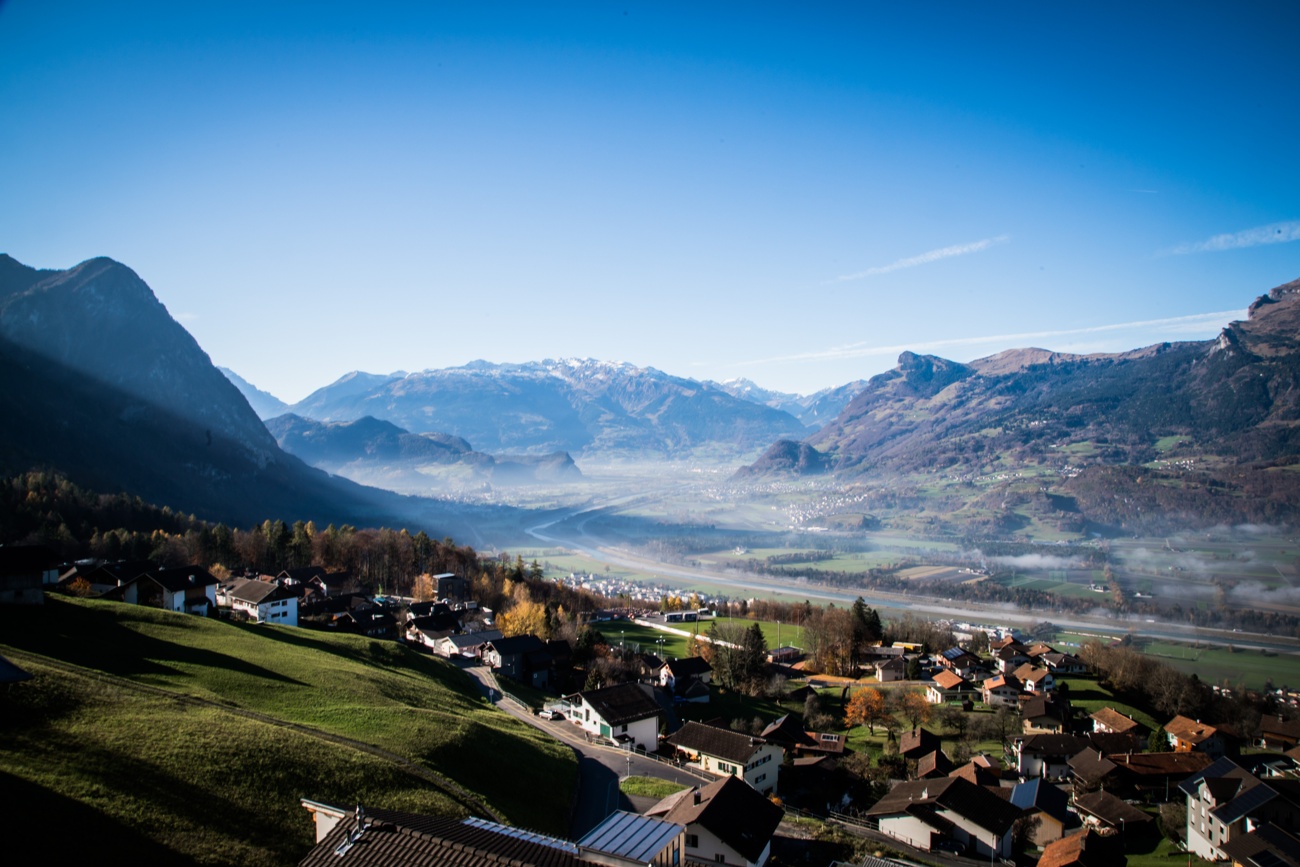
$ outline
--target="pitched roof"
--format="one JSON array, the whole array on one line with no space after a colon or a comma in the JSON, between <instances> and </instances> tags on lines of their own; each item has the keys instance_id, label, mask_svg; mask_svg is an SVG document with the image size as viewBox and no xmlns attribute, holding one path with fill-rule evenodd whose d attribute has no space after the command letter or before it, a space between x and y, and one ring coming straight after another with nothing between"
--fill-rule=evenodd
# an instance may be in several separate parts
<instances>
[{"instance_id":1,"label":"pitched roof","mask_svg":"<svg viewBox=\"0 0 1300 867\"><path fill-rule=\"evenodd\" d=\"M1300 840L1275 824L1265 823L1248 834L1239 836L1222 844L1220 848L1233 863L1245 864L1254 867L1300 867Z\"/></svg>"},{"instance_id":2,"label":"pitched roof","mask_svg":"<svg viewBox=\"0 0 1300 867\"><path fill-rule=\"evenodd\" d=\"M961 777L949 777L936 780L922 780L896 784L890 792L867 811L867 815L878 816L909 814L928 822L931 812L941 807L962 817L984 829L1000 835L1008 832L1021 813L1020 809L1001 799L984 788Z\"/></svg>"},{"instance_id":3,"label":"pitched roof","mask_svg":"<svg viewBox=\"0 0 1300 867\"><path fill-rule=\"evenodd\" d=\"M1026 701L1021 708L1021 715L1024 720L1030 720L1048 718L1062 721L1064 716L1063 709L1053 700L1044 696L1034 696Z\"/></svg>"},{"instance_id":4,"label":"pitched roof","mask_svg":"<svg viewBox=\"0 0 1300 867\"><path fill-rule=\"evenodd\" d=\"M786 714L775 720L763 730L760 736L771 742L792 746L817 746L817 742L809 736L803 726L802 719L797 719L793 714Z\"/></svg>"},{"instance_id":5,"label":"pitched roof","mask_svg":"<svg viewBox=\"0 0 1300 867\"><path fill-rule=\"evenodd\" d=\"M656 815L661 805L672 802L662 813L664 819L684 826L701 825L750 862L757 862L783 818L783 810L737 777L727 776L700 789L689 789L668 798L651 808L645 815Z\"/></svg>"},{"instance_id":6,"label":"pitched roof","mask_svg":"<svg viewBox=\"0 0 1300 867\"><path fill-rule=\"evenodd\" d=\"M668 843L683 832L683 827L675 823L626 811L618 810L608 816L582 838L578 843L580 851L590 850L649 865Z\"/></svg>"},{"instance_id":7,"label":"pitched roof","mask_svg":"<svg viewBox=\"0 0 1300 867\"><path fill-rule=\"evenodd\" d=\"M1104 824L1114 827L1149 823L1155 820L1151 815L1127 803L1109 792L1099 791L1089 794L1077 796L1074 804L1079 811L1095 817Z\"/></svg>"},{"instance_id":8,"label":"pitched roof","mask_svg":"<svg viewBox=\"0 0 1300 867\"><path fill-rule=\"evenodd\" d=\"M986 679L983 683L983 688L987 690L994 690L1002 688L1008 688L1017 691L1021 691L1022 687L1018 679L1011 675L997 675Z\"/></svg>"},{"instance_id":9,"label":"pitched roof","mask_svg":"<svg viewBox=\"0 0 1300 867\"><path fill-rule=\"evenodd\" d=\"M1110 755L1109 759L1115 763L1118 771L1140 777L1185 776L1194 774L1207 768L1214 761L1207 754L1195 751L1169 752L1121 754Z\"/></svg>"},{"instance_id":10,"label":"pitched roof","mask_svg":"<svg viewBox=\"0 0 1300 867\"><path fill-rule=\"evenodd\" d=\"M1068 810L1069 798L1062 790L1038 778L1014 785L1009 799L1013 805L1025 810L1039 810L1066 824L1069 819Z\"/></svg>"},{"instance_id":11,"label":"pitched roof","mask_svg":"<svg viewBox=\"0 0 1300 867\"><path fill-rule=\"evenodd\" d=\"M966 680L949 670L943 670L938 672L933 676L933 680L936 686L943 690L950 690L961 687L963 685L969 686Z\"/></svg>"},{"instance_id":12,"label":"pitched roof","mask_svg":"<svg viewBox=\"0 0 1300 867\"><path fill-rule=\"evenodd\" d=\"M938 776L949 776L953 769L953 764L947 755L941 750L936 750L920 757L917 761L917 777L922 778Z\"/></svg>"},{"instance_id":13,"label":"pitched roof","mask_svg":"<svg viewBox=\"0 0 1300 867\"><path fill-rule=\"evenodd\" d=\"M1121 844L1101 836L1090 829L1052 841L1047 845L1038 860L1038 867L1125 867L1127 859L1120 849Z\"/></svg>"},{"instance_id":14,"label":"pitched roof","mask_svg":"<svg viewBox=\"0 0 1300 867\"><path fill-rule=\"evenodd\" d=\"M252 604L258 604L270 600L297 598L296 594L273 582L263 581L254 579L244 581L233 588L229 595L238 600Z\"/></svg>"},{"instance_id":15,"label":"pitched roof","mask_svg":"<svg viewBox=\"0 0 1300 867\"><path fill-rule=\"evenodd\" d=\"M1300 740L1300 719L1285 720L1279 715L1266 715L1261 718L1259 725L1260 734L1266 737L1273 736L1293 740Z\"/></svg>"},{"instance_id":16,"label":"pitched roof","mask_svg":"<svg viewBox=\"0 0 1300 867\"><path fill-rule=\"evenodd\" d=\"M528 653L544 649L546 644L536 635L519 635L500 639L496 639L489 642L492 648L501 656L509 656Z\"/></svg>"},{"instance_id":17,"label":"pitched roof","mask_svg":"<svg viewBox=\"0 0 1300 867\"><path fill-rule=\"evenodd\" d=\"M690 677L697 677L712 672L712 667L703 657L687 657L680 659L675 659L665 663L675 678Z\"/></svg>"},{"instance_id":18,"label":"pitched roof","mask_svg":"<svg viewBox=\"0 0 1300 867\"><path fill-rule=\"evenodd\" d=\"M716 757L742 764L747 763L757 750L767 742L761 738L757 738L737 732L691 721L687 723L674 734L666 739L667 743L684 750Z\"/></svg>"},{"instance_id":19,"label":"pitched roof","mask_svg":"<svg viewBox=\"0 0 1300 867\"><path fill-rule=\"evenodd\" d=\"M1194 745L1198 745L1214 736L1219 731L1216 727L1208 725L1181 715L1177 715L1164 726L1167 733L1181 741Z\"/></svg>"},{"instance_id":20,"label":"pitched roof","mask_svg":"<svg viewBox=\"0 0 1300 867\"><path fill-rule=\"evenodd\" d=\"M350 817L342 820L300 861L300 867L390 867L396 863L407 867L570 867L581 867L576 846L570 843L475 819L465 821L386 810L375 809L364 812L361 832L352 839L358 823Z\"/></svg>"},{"instance_id":21,"label":"pitched roof","mask_svg":"<svg viewBox=\"0 0 1300 867\"><path fill-rule=\"evenodd\" d=\"M1073 756L1077 754L1086 747L1086 740L1073 735L1065 734L1048 733L1028 736L1022 739L1020 747L1020 753L1028 753L1052 755Z\"/></svg>"},{"instance_id":22,"label":"pitched roof","mask_svg":"<svg viewBox=\"0 0 1300 867\"><path fill-rule=\"evenodd\" d=\"M1096 723L1116 733L1124 733L1141 727L1140 723L1110 707L1105 707L1089 715L1091 719Z\"/></svg>"},{"instance_id":23,"label":"pitched roof","mask_svg":"<svg viewBox=\"0 0 1300 867\"><path fill-rule=\"evenodd\" d=\"M620 725L658 716L662 710L653 697L653 690L650 686L634 683L624 683L595 690L578 693L578 697L588 703L596 713L610 725Z\"/></svg>"},{"instance_id":24,"label":"pitched roof","mask_svg":"<svg viewBox=\"0 0 1300 867\"><path fill-rule=\"evenodd\" d=\"M954 777L960 777L979 786L999 786L1000 775L989 767L973 760L950 772L947 776Z\"/></svg>"},{"instance_id":25,"label":"pitched roof","mask_svg":"<svg viewBox=\"0 0 1300 867\"><path fill-rule=\"evenodd\" d=\"M906 758L917 759L924 755L940 748L941 742L938 736L923 728L919 727L910 730L906 730L900 735L898 743L898 752Z\"/></svg>"},{"instance_id":26,"label":"pitched roof","mask_svg":"<svg viewBox=\"0 0 1300 867\"><path fill-rule=\"evenodd\" d=\"M1109 774L1116 769L1116 764L1108 759L1097 750L1089 748L1081 751L1068 760L1068 764L1076 777L1087 784L1097 784Z\"/></svg>"},{"instance_id":27,"label":"pitched roof","mask_svg":"<svg viewBox=\"0 0 1300 867\"><path fill-rule=\"evenodd\" d=\"M951 664L957 664L966 661L973 663L979 662L979 657L964 648L958 647L952 647L942 652L941 656Z\"/></svg>"}]
</instances>

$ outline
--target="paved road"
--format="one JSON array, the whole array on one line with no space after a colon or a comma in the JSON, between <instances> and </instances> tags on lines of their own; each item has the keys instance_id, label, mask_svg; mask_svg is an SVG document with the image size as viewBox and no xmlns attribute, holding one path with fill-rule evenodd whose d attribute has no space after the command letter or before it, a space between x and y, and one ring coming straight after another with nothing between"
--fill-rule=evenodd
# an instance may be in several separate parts
<instances>
[{"instance_id":1,"label":"paved road","mask_svg":"<svg viewBox=\"0 0 1300 867\"><path fill-rule=\"evenodd\" d=\"M502 694L491 669L478 665L463 665L464 670L478 683L481 692L500 709L546 733L575 751L579 768L579 784L570 827L571 839L578 840L616 809L635 809L619 789L619 780L629 775L651 777L672 781L684 785L708 784L714 777L688 769L665 764L644 756L590 742L585 732L567 721L555 721L539 717Z\"/></svg>"}]
</instances>

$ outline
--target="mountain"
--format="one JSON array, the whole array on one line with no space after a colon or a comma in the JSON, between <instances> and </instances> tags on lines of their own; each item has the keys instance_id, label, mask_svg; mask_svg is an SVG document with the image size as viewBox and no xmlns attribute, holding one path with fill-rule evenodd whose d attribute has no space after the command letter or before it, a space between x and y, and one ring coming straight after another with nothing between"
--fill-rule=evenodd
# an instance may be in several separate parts
<instances>
[{"instance_id":1,"label":"mountain","mask_svg":"<svg viewBox=\"0 0 1300 867\"><path fill-rule=\"evenodd\" d=\"M288 405L273 395L254 386L230 369L223 367L217 367L219 371L236 386L260 419L265 420L284 414L288 410Z\"/></svg>"},{"instance_id":2,"label":"mountain","mask_svg":"<svg viewBox=\"0 0 1300 867\"><path fill-rule=\"evenodd\" d=\"M841 478L870 480L930 472L959 477L1030 467L1052 467L1076 487L1086 487L1088 478L1104 475L1119 485L1126 476L1103 471L1107 467L1149 464L1154 474L1173 470L1155 461L1201 460L1204 468L1295 463L1300 447L1300 280L1275 288L1251 306L1248 319L1228 325L1215 340L1162 344L1117 354L1073 355L1038 349L1012 350L966 364L904 351L895 369L874 377L831 423L804 439ZM791 460L790 443L778 443L745 474L818 472L818 460ZM1224 471L1204 477L1245 492L1240 472L1228 480ZM1203 477L1183 478L1183 487Z\"/></svg>"},{"instance_id":3,"label":"mountain","mask_svg":"<svg viewBox=\"0 0 1300 867\"><path fill-rule=\"evenodd\" d=\"M586 457L633 458L644 457L673 458L705 454L728 458L754 452L775 438L803 435L804 426L788 413L733 396L713 386L624 363L569 359L521 364L493 364L479 360L461 367L385 376L355 373L319 390L291 408L295 414L323 421L349 421L372 415L412 432L443 431L469 440L484 451L535 454L566 452Z\"/></svg>"},{"instance_id":4,"label":"mountain","mask_svg":"<svg viewBox=\"0 0 1300 867\"><path fill-rule=\"evenodd\" d=\"M206 518L247 525L271 517L373 525L400 522L399 514L415 512L415 506L399 497L331 477L284 453L242 396L132 270L107 258L92 259L65 271L37 271L0 254L0 404L6 408L0 423L0 474L14 474L36 467L60 471L80 486L108 492L126 491L147 501Z\"/></svg>"},{"instance_id":5,"label":"mountain","mask_svg":"<svg viewBox=\"0 0 1300 867\"><path fill-rule=\"evenodd\" d=\"M357 481L407 493L428 493L433 489L452 487L479 487L486 483L498 486L579 481L582 475L567 453L540 456L496 457L475 451L465 439L444 434L412 434L388 422L367 416L352 422L319 422L289 413L268 421L266 426L283 449L316 467Z\"/></svg>"},{"instance_id":6,"label":"mountain","mask_svg":"<svg viewBox=\"0 0 1300 867\"><path fill-rule=\"evenodd\" d=\"M866 384L866 380L859 380L837 387L824 389L808 396L781 392L765 389L748 379L738 378L718 383L709 381L704 384L723 390L735 397L777 409L792 415L809 428L819 428L833 419Z\"/></svg>"}]
</instances>

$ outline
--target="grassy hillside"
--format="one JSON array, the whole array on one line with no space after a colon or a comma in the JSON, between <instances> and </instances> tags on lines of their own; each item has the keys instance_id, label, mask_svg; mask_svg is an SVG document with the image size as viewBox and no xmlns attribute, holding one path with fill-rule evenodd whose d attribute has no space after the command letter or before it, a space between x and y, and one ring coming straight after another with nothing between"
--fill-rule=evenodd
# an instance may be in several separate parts
<instances>
[{"instance_id":1,"label":"grassy hillside","mask_svg":"<svg viewBox=\"0 0 1300 867\"><path fill-rule=\"evenodd\" d=\"M43 608L0 608L0 650L38 677L0 694L0 789L15 791L37 825L54 827L52 817L76 814L120 846L145 846L152 862L277 864L296 862L311 844L311 829L299 797L453 815L494 811L512 823L563 834L577 777L571 752L483 703L464 674L451 666L386 642L276 627L238 626L112 603L51 598ZM450 779L447 783L421 777L402 767L403 759Z\"/></svg>"}]
</instances>

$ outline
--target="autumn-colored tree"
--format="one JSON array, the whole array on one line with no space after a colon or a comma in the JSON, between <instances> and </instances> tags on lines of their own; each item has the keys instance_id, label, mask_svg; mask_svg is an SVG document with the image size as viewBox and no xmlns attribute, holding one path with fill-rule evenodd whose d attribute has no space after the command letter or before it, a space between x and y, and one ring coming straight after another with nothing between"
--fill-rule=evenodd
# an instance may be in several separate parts
<instances>
[{"instance_id":1,"label":"autumn-colored tree","mask_svg":"<svg viewBox=\"0 0 1300 867\"><path fill-rule=\"evenodd\" d=\"M845 718L847 723L850 727L858 725L867 725L874 736L874 727L877 723L882 722L887 715L886 704L883 694L878 689L867 687L855 691L851 696L847 705Z\"/></svg>"},{"instance_id":2,"label":"autumn-colored tree","mask_svg":"<svg viewBox=\"0 0 1300 867\"><path fill-rule=\"evenodd\" d=\"M529 599L514 602L511 608L498 618L498 627L504 636L508 637L531 634L544 638L548 635L546 611L544 606Z\"/></svg>"},{"instance_id":3,"label":"autumn-colored tree","mask_svg":"<svg viewBox=\"0 0 1300 867\"><path fill-rule=\"evenodd\" d=\"M896 709L911 725L915 729L929 720L932 710L932 706L920 692L908 691L897 694L895 699Z\"/></svg>"},{"instance_id":4,"label":"autumn-colored tree","mask_svg":"<svg viewBox=\"0 0 1300 867\"><path fill-rule=\"evenodd\" d=\"M426 572L419 575L413 579L412 594L413 598L417 601L428 601L436 598L436 582L434 581L433 576Z\"/></svg>"}]
</instances>

